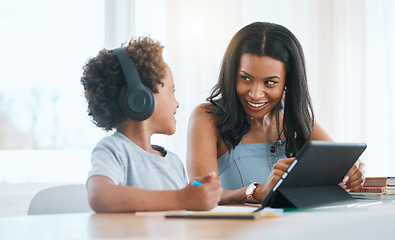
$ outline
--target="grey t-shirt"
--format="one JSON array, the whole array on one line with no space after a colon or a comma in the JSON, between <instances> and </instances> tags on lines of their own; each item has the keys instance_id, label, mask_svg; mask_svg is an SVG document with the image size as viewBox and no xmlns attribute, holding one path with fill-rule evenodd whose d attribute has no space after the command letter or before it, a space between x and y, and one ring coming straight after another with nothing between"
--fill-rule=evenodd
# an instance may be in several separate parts
<instances>
[{"instance_id":1,"label":"grey t-shirt","mask_svg":"<svg viewBox=\"0 0 395 240\"><path fill-rule=\"evenodd\" d=\"M149 153L138 146L120 132L116 132L112 135L104 138L98 142L92 152L91 159L92 167L88 174L88 179L95 175L101 175L109 178L113 181L115 185L126 185L144 189L155 190L171 190L183 188L188 182L187 175L183 164L177 155L168 151L161 147L152 145L154 149L165 153L164 157Z\"/></svg>"}]
</instances>

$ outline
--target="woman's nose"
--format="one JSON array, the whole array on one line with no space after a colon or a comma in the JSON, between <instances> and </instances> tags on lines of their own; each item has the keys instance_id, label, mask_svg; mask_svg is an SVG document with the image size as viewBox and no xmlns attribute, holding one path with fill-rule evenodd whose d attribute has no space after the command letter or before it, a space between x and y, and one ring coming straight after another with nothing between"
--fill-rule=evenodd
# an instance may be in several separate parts
<instances>
[{"instance_id":1,"label":"woman's nose","mask_svg":"<svg viewBox=\"0 0 395 240\"><path fill-rule=\"evenodd\" d=\"M260 84L254 84L249 91L249 95L252 99L257 100L263 97L264 97L265 94L264 89Z\"/></svg>"}]
</instances>

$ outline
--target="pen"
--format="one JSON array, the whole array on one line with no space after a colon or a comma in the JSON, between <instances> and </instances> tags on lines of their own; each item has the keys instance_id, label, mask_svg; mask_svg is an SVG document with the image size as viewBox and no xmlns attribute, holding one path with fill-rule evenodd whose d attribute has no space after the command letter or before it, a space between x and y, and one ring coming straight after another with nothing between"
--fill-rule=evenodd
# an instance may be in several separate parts
<instances>
[{"instance_id":1,"label":"pen","mask_svg":"<svg viewBox=\"0 0 395 240\"><path fill-rule=\"evenodd\" d=\"M192 183L194 186L199 186L203 183L202 182L194 180Z\"/></svg>"}]
</instances>

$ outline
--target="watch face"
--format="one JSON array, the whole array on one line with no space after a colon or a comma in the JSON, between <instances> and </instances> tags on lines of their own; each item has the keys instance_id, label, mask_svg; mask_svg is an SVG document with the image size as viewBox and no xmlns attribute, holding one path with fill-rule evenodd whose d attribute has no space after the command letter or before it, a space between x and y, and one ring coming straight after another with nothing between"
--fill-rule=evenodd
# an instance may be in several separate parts
<instances>
[{"instance_id":1,"label":"watch face","mask_svg":"<svg viewBox=\"0 0 395 240\"><path fill-rule=\"evenodd\" d=\"M248 195L252 194L254 190L256 187L254 184L250 184L247 188L246 191L246 195Z\"/></svg>"}]
</instances>

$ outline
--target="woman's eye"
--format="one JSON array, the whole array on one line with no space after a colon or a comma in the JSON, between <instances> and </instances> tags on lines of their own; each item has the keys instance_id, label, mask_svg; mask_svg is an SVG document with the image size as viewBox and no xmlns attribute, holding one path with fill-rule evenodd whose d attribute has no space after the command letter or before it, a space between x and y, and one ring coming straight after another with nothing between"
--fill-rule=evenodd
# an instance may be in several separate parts
<instances>
[{"instance_id":1,"label":"woman's eye","mask_svg":"<svg viewBox=\"0 0 395 240\"><path fill-rule=\"evenodd\" d=\"M269 85L274 85L276 82L269 80L268 80L264 82L266 83L264 84Z\"/></svg>"},{"instance_id":2,"label":"woman's eye","mask_svg":"<svg viewBox=\"0 0 395 240\"><path fill-rule=\"evenodd\" d=\"M248 82L252 80L248 77L246 76L241 76L241 77L244 81L248 81Z\"/></svg>"}]
</instances>

